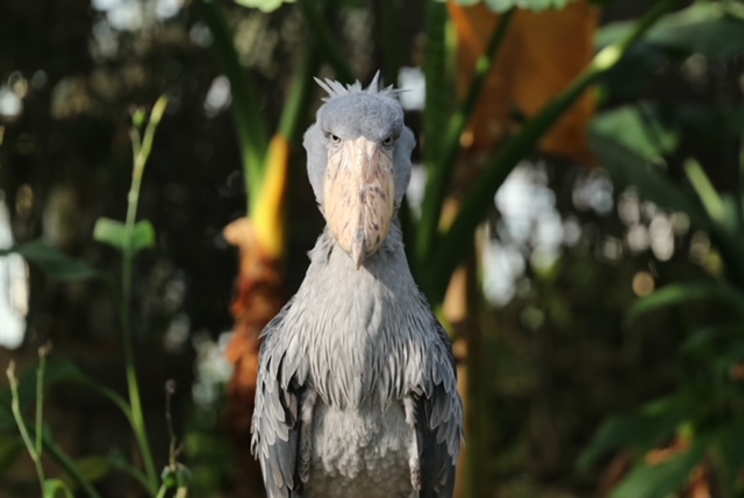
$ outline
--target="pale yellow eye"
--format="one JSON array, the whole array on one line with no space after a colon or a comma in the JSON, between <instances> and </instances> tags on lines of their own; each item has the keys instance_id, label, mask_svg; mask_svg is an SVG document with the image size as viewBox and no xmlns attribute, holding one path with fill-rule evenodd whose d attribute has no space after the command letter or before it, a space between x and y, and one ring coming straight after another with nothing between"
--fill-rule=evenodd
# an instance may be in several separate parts
<instances>
[{"instance_id":1,"label":"pale yellow eye","mask_svg":"<svg viewBox=\"0 0 744 498\"><path fill-rule=\"evenodd\" d=\"M382 143L383 146L388 147L392 145L394 141L394 140L392 136L383 140Z\"/></svg>"},{"instance_id":2,"label":"pale yellow eye","mask_svg":"<svg viewBox=\"0 0 744 498\"><path fill-rule=\"evenodd\" d=\"M341 138L335 135L331 134L329 134L328 137L332 144L336 145L341 143Z\"/></svg>"}]
</instances>

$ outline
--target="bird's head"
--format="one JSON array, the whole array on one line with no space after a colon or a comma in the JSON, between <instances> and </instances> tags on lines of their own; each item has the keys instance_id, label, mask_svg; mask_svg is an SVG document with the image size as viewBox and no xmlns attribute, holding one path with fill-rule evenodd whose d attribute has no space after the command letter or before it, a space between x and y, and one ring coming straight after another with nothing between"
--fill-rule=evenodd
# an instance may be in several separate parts
<instances>
[{"instance_id":1,"label":"bird's head","mask_svg":"<svg viewBox=\"0 0 744 498\"><path fill-rule=\"evenodd\" d=\"M404 124L402 108L392 87L380 88L378 72L368 88L363 89L359 82L345 86L338 82L315 80L328 94L325 104L318 110L315 123L305 133L303 143L308 155L308 175L322 212L337 244L350 255L357 268L385 242L390 226L409 183L411 172L410 156L415 143L413 133Z\"/></svg>"}]
</instances>

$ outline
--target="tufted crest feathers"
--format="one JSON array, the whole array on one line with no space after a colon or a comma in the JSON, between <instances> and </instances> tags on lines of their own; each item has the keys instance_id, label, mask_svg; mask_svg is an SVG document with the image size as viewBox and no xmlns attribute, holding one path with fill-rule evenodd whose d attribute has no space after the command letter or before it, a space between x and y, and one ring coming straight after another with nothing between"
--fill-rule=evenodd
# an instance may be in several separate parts
<instances>
[{"instance_id":1,"label":"tufted crest feathers","mask_svg":"<svg viewBox=\"0 0 744 498\"><path fill-rule=\"evenodd\" d=\"M327 92L328 96L322 99L326 102L335 98L356 93L365 93L387 97L394 98L404 90L396 89L392 85L385 87L382 86L380 71L378 70L367 88L363 88L361 82L358 80L351 84L344 85L343 83L333 80L328 79L322 80L318 78L314 78L316 82L323 90Z\"/></svg>"}]
</instances>

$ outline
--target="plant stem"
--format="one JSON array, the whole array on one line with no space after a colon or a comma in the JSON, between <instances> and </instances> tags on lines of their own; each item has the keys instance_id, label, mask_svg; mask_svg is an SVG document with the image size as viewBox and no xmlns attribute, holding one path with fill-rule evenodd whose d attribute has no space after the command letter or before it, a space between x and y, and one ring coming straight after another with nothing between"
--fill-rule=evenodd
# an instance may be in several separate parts
<instances>
[{"instance_id":1,"label":"plant stem","mask_svg":"<svg viewBox=\"0 0 744 498\"><path fill-rule=\"evenodd\" d=\"M249 206L255 202L258 197L264 175L264 162L269 142L269 136L267 125L256 97L256 87L249 73L241 66L238 54L234 46L232 34L219 7L214 0L197 0L196 3L214 38L214 47L223 71L230 82L232 100L232 111L236 126L238 142L240 148Z\"/></svg>"},{"instance_id":2,"label":"plant stem","mask_svg":"<svg viewBox=\"0 0 744 498\"><path fill-rule=\"evenodd\" d=\"M22 439L31 458L34 463L42 494L43 496L46 481L43 468L41 461L41 457L40 453L36 451L34 443L30 435L27 427L24 421L20 408L20 402L18 392L18 381L15 375L15 365L12 360L7 369L6 373L9 380L12 400L11 401L11 410Z\"/></svg>"},{"instance_id":3,"label":"plant stem","mask_svg":"<svg viewBox=\"0 0 744 498\"><path fill-rule=\"evenodd\" d=\"M43 444L48 453L53 457L66 473L76 482L89 498L101 498L99 494L95 489L92 484L80 471L78 467L66 453L50 439L42 435Z\"/></svg>"},{"instance_id":4,"label":"plant stem","mask_svg":"<svg viewBox=\"0 0 744 498\"><path fill-rule=\"evenodd\" d=\"M167 485L163 483L158 490L156 497L157 498L165 498L167 490L169 489Z\"/></svg>"},{"instance_id":5,"label":"plant stem","mask_svg":"<svg viewBox=\"0 0 744 498\"><path fill-rule=\"evenodd\" d=\"M442 133L441 127L447 118L447 110L448 91L446 83L446 69L445 28L448 17L446 5L441 2L429 1L426 5L425 23L426 37L426 43L424 53L424 72L426 85L425 104L423 115L423 123L424 145L426 149L425 160L425 168L429 175L437 167L436 159L439 155Z\"/></svg>"},{"instance_id":6,"label":"plant stem","mask_svg":"<svg viewBox=\"0 0 744 498\"><path fill-rule=\"evenodd\" d=\"M339 44L332 37L332 31L324 18L316 6L319 2L316 0L301 0L300 4L307 22L318 42L326 59L333 69L339 81L346 83L350 83L354 81L354 75L346 60L339 49Z\"/></svg>"},{"instance_id":7,"label":"plant stem","mask_svg":"<svg viewBox=\"0 0 744 498\"><path fill-rule=\"evenodd\" d=\"M283 108L279 124L278 132L286 138L289 142L293 142L301 128L300 127L303 118L306 116L312 88L313 84L312 76L318 68L320 59L319 51L319 45L317 41L312 41L310 49L304 58L299 69L294 73L289 93L285 104Z\"/></svg>"},{"instance_id":8,"label":"plant stem","mask_svg":"<svg viewBox=\"0 0 744 498\"><path fill-rule=\"evenodd\" d=\"M145 166L151 151L155 133L167 105L167 98L163 95L154 105L140 146L137 140L132 139L135 152L131 186L128 195L128 204L125 222L126 245L123 250L121 312L122 332L124 345L125 365L131 412L131 420L133 431L138 442L147 477L149 493L155 495L157 488L157 476L147 436L137 376L130 317L133 260L135 256L133 242L139 196Z\"/></svg>"},{"instance_id":9,"label":"plant stem","mask_svg":"<svg viewBox=\"0 0 744 498\"><path fill-rule=\"evenodd\" d=\"M437 251L431 261L431 268L437 268L437 272L428 272L428 280L425 287L434 303L438 303L442 300L452 273L473 243L472 234L482 218L483 214L493 202L494 194L514 167L531 151L539 140L552 126L583 94L598 78L613 68L627 53L643 34L680 0L665 0L658 3L639 21L630 35L620 42L606 47L597 54L588 66L567 89L545 105L537 115L526 123L515 137L500 148L495 155L490 165L466 196L462 207L451 227L437 246Z\"/></svg>"},{"instance_id":10,"label":"plant stem","mask_svg":"<svg viewBox=\"0 0 744 498\"><path fill-rule=\"evenodd\" d=\"M42 346L39 350L39 365L37 371L36 396L36 410L35 429L36 433L35 442L35 450L40 459L43 452L42 442L43 426L43 409L44 387L44 378L45 374L46 360L48 353L48 346Z\"/></svg>"},{"instance_id":11,"label":"plant stem","mask_svg":"<svg viewBox=\"0 0 744 498\"><path fill-rule=\"evenodd\" d=\"M383 80L386 85L396 84L399 70L401 65L402 46L401 35L401 25L400 2L397 0L386 0L382 1L383 19L382 31L384 39L384 63Z\"/></svg>"},{"instance_id":12,"label":"plant stem","mask_svg":"<svg viewBox=\"0 0 744 498\"><path fill-rule=\"evenodd\" d=\"M504 14L494 31L484 52L477 61L467 96L459 108L449 121L443 148L435 161L435 167L429 170L430 176L427 182L425 194L422 206L422 216L418 234L417 244L419 264L425 265L436 245L442 208L447 191L457 160L460 150L460 138L477 104L488 75L491 69L498 50L504 39L516 10L512 8Z\"/></svg>"}]
</instances>

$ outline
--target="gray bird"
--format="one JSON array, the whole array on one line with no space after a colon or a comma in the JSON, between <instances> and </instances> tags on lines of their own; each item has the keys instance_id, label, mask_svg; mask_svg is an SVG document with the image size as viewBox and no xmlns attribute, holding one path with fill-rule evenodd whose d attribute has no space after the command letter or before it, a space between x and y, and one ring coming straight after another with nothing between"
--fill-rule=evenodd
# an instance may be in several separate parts
<instances>
[{"instance_id":1,"label":"gray bird","mask_svg":"<svg viewBox=\"0 0 744 498\"><path fill-rule=\"evenodd\" d=\"M327 226L309 255L311 262L299 291L264 329L252 430L252 450L261 464L268 497L377 498L452 497L455 467L462 436L462 404L457 391L456 370L448 338L413 279L405 255L397 213L411 176L410 156L415 143L412 131L404 125L402 109L392 87L382 88L377 75L366 90L359 82L348 86L329 80L317 82L329 95L304 137L310 181Z\"/></svg>"}]
</instances>

